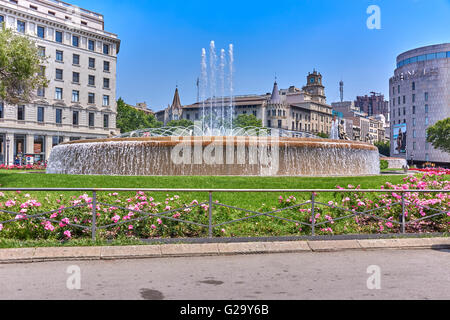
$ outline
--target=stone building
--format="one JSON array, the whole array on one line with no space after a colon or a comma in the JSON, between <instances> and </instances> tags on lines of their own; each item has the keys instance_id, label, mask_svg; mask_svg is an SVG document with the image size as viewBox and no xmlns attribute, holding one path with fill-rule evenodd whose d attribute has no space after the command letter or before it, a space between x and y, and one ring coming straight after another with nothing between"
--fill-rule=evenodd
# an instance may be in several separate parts
<instances>
[{"instance_id":1,"label":"stone building","mask_svg":"<svg viewBox=\"0 0 450 320\"><path fill-rule=\"evenodd\" d=\"M47 88L39 88L30 104L9 105L0 102L0 162L12 164L16 157L32 156L34 162L41 162L47 160L53 147L65 141L82 139L105 138L118 132L116 128L116 67L120 44L118 36L104 30L104 16L100 14L57 0L18 0L12 1L0 0L0 20L7 27L35 41L42 55L48 56L47 64L42 67L46 77L50 82Z\"/></svg>"},{"instance_id":2,"label":"stone building","mask_svg":"<svg viewBox=\"0 0 450 320\"><path fill-rule=\"evenodd\" d=\"M440 120L450 117L450 42L437 45L433 45L410 50L401 54L397 58L397 67L389 80L391 117L391 137L395 138L401 128L406 136L406 148L399 150L395 143L391 143L391 154L406 159L409 163L422 164L429 162L445 166L450 166L450 154L433 148L431 144L427 142L426 129Z\"/></svg>"},{"instance_id":3,"label":"stone building","mask_svg":"<svg viewBox=\"0 0 450 320\"><path fill-rule=\"evenodd\" d=\"M324 133L329 134L331 130L332 112L332 108L327 104L324 87L322 83L322 75L316 71L308 74L306 85L301 89L292 86L287 89L279 89L276 80L271 93L260 95L242 95L233 97L234 117L243 114L252 114L262 121L265 127L312 133ZM166 123L178 116L179 119L187 119L192 121L201 120L204 115L210 110L209 106L213 105L220 109L222 104L227 107L223 109L229 109L230 100L229 97L223 98L210 98L204 101L181 107L177 89L172 105L167 108L156 113L158 120Z\"/></svg>"}]
</instances>

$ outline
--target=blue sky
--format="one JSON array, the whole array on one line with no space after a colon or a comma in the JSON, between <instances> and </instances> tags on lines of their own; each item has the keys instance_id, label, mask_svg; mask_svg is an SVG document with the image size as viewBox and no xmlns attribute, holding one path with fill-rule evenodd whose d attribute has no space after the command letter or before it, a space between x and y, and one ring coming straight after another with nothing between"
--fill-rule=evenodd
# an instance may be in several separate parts
<instances>
[{"instance_id":1,"label":"blue sky","mask_svg":"<svg viewBox=\"0 0 450 320\"><path fill-rule=\"evenodd\" d=\"M122 42L118 60L117 96L132 104L144 101L156 112L171 103L176 84L178 84L182 104L194 103L197 95L196 80L200 74L201 48L208 48L211 40L215 41L217 50L228 48L229 43L234 44L235 64L234 85L236 94L259 94L271 91L275 73L281 89L294 85L301 88L306 82L306 75L315 68L322 73L327 97L329 103L339 100L339 82L342 78L345 83L345 99L350 100L373 91L388 95L388 79L393 73L397 55L407 50L426 45L450 42L450 0L347 0L343 1L329 0L239 0L216 1L150 0L71 0L73 4L105 15L105 30L118 34ZM369 16L366 11L369 5L378 5L381 10L381 30L369 30L365 24Z\"/></svg>"}]
</instances>

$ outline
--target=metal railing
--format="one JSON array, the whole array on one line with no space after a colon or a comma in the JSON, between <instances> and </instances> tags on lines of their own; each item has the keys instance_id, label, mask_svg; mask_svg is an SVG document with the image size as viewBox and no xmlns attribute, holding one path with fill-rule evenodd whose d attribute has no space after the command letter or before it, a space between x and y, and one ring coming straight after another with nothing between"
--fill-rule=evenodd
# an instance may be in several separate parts
<instances>
[{"instance_id":1,"label":"metal railing","mask_svg":"<svg viewBox=\"0 0 450 320\"><path fill-rule=\"evenodd\" d=\"M214 229L224 225L240 222L263 216L269 217L311 227L311 235L314 236L317 227L340 220L360 216L370 217L374 219L400 225L402 234L406 234L406 226L420 221L447 214L450 209L440 210L419 204L410 202L405 199L405 194L412 193L449 193L450 190L420 190L412 189L408 190L380 189L160 189L156 188L146 189L89 188L0 188L0 192L26 192L30 191L41 192L92 192L92 202L61 208L24 217L0 221L2 225L19 221L31 219L43 220L58 223L62 222L50 218L46 218L45 215L91 206L92 218L91 227L67 222L66 226L90 230L92 239L96 240L97 230L106 229L133 222L153 218L165 219L200 226L208 229L208 237L213 238ZM153 213L123 207L116 204L109 204L98 201L97 192L158 192L205 193L209 195L208 201L161 212ZM311 199L299 204L266 212L261 212L229 205L213 201L213 193L263 193L302 194L307 193L311 194ZM394 193L400 194L402 200L385 206L363 211L358 211L321 202L316 199L318 193ZM101 226L97 225L97 205L108 206L144 215L144 217L137 218ZM204 224L177 218L167 215L171 213L202 206L208 204L208 224ZM213 207L223 207L254 214L246 217L214 224L213 221ZM311 214L310 223L274 215L281 212L302 207L310 204ZM332 218L328 221L316 222L316 210L318 205L340 210L351 214L342 217ZM436 213L414 220L406 221L406 211L409 204L413 205L417 208L427 209ZM373 215L375 211L392 208L396 206L401 206L401 213L396 221ZM12 215L21 215L21 213L0 209L0 213L6 213Z\"/></svg>"}]
</instances>

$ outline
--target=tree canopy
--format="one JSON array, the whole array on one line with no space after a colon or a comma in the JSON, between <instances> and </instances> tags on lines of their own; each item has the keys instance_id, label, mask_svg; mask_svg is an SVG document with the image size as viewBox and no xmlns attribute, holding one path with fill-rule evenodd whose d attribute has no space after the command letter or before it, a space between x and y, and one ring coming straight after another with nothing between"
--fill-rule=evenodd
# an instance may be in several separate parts
<instances>
[{"instance_id":1,"label":"tree canopy","mask_svg":"<svg viewBox=\"0 0 450 320\"><path fill-rule=\"evenodd\" d=\"M125 133L141 129L162 127L162 123L156 120L156 117L152 114L148 114L141 110L138 110L127 104L126 104L121 97L117 102L117 128L120 128L121 133Z\"/></svg>"},{"instance_id":2,"label":"tree canopy","mask_svg":"<svg viewBox=\"0 0 450 320\"><path fill-rule=\"evenodd\" d=\"M195 123L190 120L184 119L180 119L182 120L173 120L168 122L166 126L171 127L189 127L195 125L193 124Z\"/></svg>"},{"instance_id":3,"label":"tree canopy","mask_svg":"<svg viewBox=\"0 0 450 320\"><path fill-rule=\"evenodd\" d=\"M389 141L385 142L380 141L373 144L379 149L379 153L385 156L390 156L390 143Z\"/></svg>"},{"instance_id":4,"label":"tree canopy","mask_svg":"<svg viewBox=\"0 0 450 320\"><path fill-rule=\"evenodd\" d=\"M41 87L47 87L48 81L45 77L43 66L47 59L39 50L34 41L31 40L25 36L20 35L5 27L4 24L0 24L0 98L5 102L9 104L17 104L21 102L28 102L35 98L37 89Z\"/></svg>"},{"instance_id":5,"label":"tree canopy","mask_svg":"<svg viewBox=\"0 0 450 320\"><path fill-rule=\"evenodd\" d=\"M241 114L237 116L233 122L233 126L235 127L239 127L243 128L248 127L262 127L262 121L252 114L250 115L245 114Z\"/></svg>"},{"instance_id":6,"label":"tree canopy","mask_svg":"<svg viewBox=\"0 0 450 320\"><path fill-rule=\"evenodd\" d=\"M432 143L433 147L441 150L445 152L450 153L450 118L446 118L437 122L432 126L427 129L427 141Z\"/></svg>"}]
</instances>

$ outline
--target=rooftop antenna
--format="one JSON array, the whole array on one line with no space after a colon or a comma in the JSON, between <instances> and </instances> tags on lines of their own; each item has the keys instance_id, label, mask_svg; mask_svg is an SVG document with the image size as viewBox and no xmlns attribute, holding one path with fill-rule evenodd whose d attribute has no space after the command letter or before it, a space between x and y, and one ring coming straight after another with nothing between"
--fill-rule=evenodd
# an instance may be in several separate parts
<instances>
[{"instance_id":1,"label":"rooftop antenna","mask_svg":"<svg viewBox=\"0 0 450 320\"><path fill-rule=\"evenodd\" d=\"M341 80L339 84L340 86L340 101L343 102L344 96L344 82Z\"/></svg>"}]
</instances>

